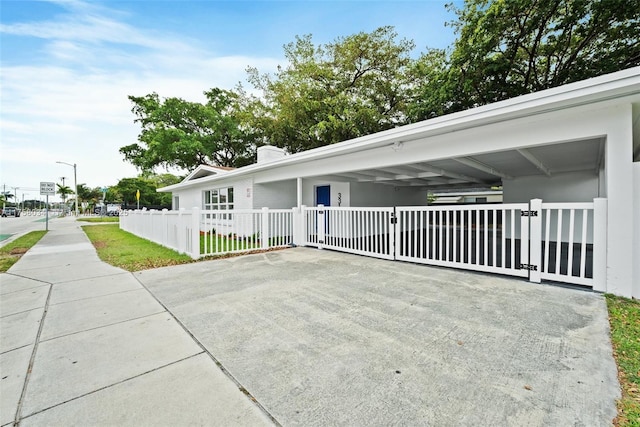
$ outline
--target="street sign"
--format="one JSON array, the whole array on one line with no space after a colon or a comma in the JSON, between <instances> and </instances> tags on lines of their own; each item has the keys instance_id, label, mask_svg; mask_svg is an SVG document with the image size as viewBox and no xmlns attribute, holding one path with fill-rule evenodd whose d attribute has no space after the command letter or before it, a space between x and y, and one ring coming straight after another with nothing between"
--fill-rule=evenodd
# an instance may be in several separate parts
<instances>
[{"instance_id":1,"label":"street sign","mask_svg":"<svg viewBox=\"0 0 640 427\"><path fill-rule=\"evenodd\" d=\"M55 182L40 182L40 195L55 195L56 191L55 190Z\"/></svg>"}]
</instances>

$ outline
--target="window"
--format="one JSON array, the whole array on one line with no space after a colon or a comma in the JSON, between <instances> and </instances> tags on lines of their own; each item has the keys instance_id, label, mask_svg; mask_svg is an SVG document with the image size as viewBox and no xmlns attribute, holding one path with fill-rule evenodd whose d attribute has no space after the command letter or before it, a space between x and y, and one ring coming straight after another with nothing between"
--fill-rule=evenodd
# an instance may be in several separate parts
<instances>
[{"instance_id":1,"label":"window","mask_svg":"<svg viewBox=\"0 0 640 427\"><path fill-rule=\"evenodd\" d=\"M203 196L203 204L204 210L234 210L234 192L233 187L228 187L226 188L222 188L204 191ZM231 219L231 214L223 214L220 219Z\"/></svg>"}]
</instances>

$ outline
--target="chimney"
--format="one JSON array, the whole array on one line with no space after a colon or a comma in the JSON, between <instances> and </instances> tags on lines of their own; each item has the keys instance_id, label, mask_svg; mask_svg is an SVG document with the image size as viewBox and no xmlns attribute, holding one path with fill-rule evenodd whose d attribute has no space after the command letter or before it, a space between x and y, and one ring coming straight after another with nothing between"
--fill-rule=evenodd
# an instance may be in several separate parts
<instances>
[{"instance_id":1,"label":"chimney","mask_svg":"<svg viewBox=\"0 0 640 427\"><path fill-rule=\"evenodd\" d=\"M257 163L259 164L271 162L282 158L286 156L285 150L274 146L269 145L265 145L257 148Z\"/></svg>"}]
</instances>

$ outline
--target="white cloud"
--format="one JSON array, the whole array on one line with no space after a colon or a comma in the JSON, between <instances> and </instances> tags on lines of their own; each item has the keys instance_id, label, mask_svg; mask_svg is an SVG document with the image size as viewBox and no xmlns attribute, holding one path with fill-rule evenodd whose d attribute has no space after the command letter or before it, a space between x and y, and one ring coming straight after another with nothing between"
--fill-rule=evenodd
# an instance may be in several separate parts
<instances>
[{"instance_id":1,"label":"white cloud","mask_svg":"<svg viewBox=\"0 0 640 427\"><path fill-rule=\"evenodd\" d=\"M124 22L123 18L133 19L117 11L79 1L58 2L66 8L67 13L44 21L9 24L0 26L1 33L43 39L44 56L31 63L9 63L0 70L0 87L2 95L0 130L2 137L1 184L38 187L39 181L48 181L64 172L64 166L54 164L58 160L78 164L78 180L91 186L114 185L118 179L135 174L135 169L124 161L118 151L120 147L136 142L139 126L135 124L128 95L141 96L155 91L163 97L179 97L194 101L204 101L203 91L213 87L231 88L246 78L245 69L249 64L267 72L276 68L277 58L256 58L245 56L219 56L173 34L163 34L134 27Z\"/></svg>"}]
</instances>

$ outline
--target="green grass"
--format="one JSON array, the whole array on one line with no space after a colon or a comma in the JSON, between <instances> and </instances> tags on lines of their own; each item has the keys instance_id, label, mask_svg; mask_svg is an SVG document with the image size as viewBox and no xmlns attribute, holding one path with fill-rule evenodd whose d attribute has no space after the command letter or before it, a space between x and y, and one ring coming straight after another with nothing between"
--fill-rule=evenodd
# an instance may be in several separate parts
<instances>
[{"instance_id":1,"label":"green grass","mask_svg":"<svg viewBox=\"0 0 640 427\"><path fill-rule=\"evenodd\" d=\"M200 237L200 252L205 254L205 244L206 242L207 253L212 254L234 250L241 251L247 251L261 248L260 242L258 241L254 244L254 242L234 239L219 235L215 236L215 240L209 235L206 236L201 234Z\"/></svg>"},{"instance_id":2,"label":"green grass","mask_svg":"<svg viewBox=\"0 0 640 427\"><path fill-rule=\"evenodd\" d=\"M33 231L15 240L0 248L0 272L5 272L20 259L20 257L39 241L47 232L43 230L38 231Z\"/></svg>"},{"instance_id":3,"label":"green grass","mask_svg":"<svg viewBox=\"0 0 640 427\"><path fill-rule=\"evenodd\" d=\"M615 424L620 427L640 427L640 302L612 295L606 293L606 299L608 307L612 341L614 354L618 367L618 375L622 390L622 396L618 403L618 417Z\"/></svg>"},{"instance_id":4,"label":"green grass","mask_svg":"<svg viewBox=\"0 0 640 427\"><path fill-rule=\"evenodd\" d=\"M107 216L103 216L105 217L82 217L77 219L77 221L81 221L93 223L118 223L119 221L119 217Z\"/></svg>"},{"instance_id":5,"label":"green grass","mask_svg":"<svg viewBox=\"0 0 640 427\"><path fill-rule=\"evenodd\" d=\"M128 271L135 271L166 266L183 264L193 262L189 256L177 253L177 252L136 236L120 229L117 224L89 225L82 227L96 249L101 260L110 264L124 269Z\"/></svg>"}]
</instances>

